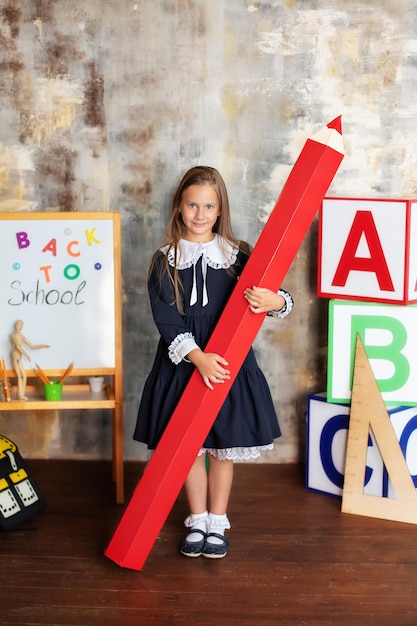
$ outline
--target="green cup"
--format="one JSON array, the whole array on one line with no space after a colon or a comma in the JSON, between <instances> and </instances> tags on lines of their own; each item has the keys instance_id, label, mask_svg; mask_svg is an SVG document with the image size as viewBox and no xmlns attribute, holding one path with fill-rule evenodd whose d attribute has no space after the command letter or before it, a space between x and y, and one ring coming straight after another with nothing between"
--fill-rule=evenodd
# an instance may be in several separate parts
<instances>
[{"instance_id":1,"label":"green cup","mask_svg":"<svg viewBox=\"0 0 417 626\"><path fill-rule=\"evenodd\" d=\"M60 382L51 381L50 384L43 384L45 399L48 401L58 401L62 399L62 394L63 384L59 383Z\"/></svg>"}]
</instances>

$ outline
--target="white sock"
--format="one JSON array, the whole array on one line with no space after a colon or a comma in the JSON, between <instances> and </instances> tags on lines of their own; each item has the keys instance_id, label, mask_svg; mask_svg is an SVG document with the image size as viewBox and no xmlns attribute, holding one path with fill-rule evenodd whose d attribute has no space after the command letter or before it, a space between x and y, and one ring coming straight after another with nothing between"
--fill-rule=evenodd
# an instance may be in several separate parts
<instances>
[{"instance_id":1,"label":"white sock","mask_svg":"<svg viewBox=\"0 0 417 626\"><path fill-rule=\"evenodd\" d=\"M207 532L208 512L206 511L201 514L190 514L184 522L185 526L192 529L199 529L205 533ZM200 533L195 533L191 532L186 536L186 540L190 542L196 542L201 541L203 537Z\"/></svg>"},{"instance_id":2,"label":"white sock","mask_svg":"<svg viewBox=\"0 0 417 626\"><path fill-rule=\"evenodd\" d=\"M208 516L207 533L215 533L224 536L224 531L231 528L231 526L227 514L219 515L209 513ZM209 537L207 541L209 543L220 545L222 541L216 537Z\"/></svg>"}]
</instances>

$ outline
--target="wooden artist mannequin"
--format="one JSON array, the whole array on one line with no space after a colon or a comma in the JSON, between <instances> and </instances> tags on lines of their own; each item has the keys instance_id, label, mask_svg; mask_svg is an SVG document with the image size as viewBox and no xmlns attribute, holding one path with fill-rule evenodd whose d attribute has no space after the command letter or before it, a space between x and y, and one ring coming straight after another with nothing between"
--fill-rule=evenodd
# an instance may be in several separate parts
<instances>
[{"instance_id":1,"label":"wooden artist mannequin","mask_svg":"<svg viewBox=\"0 0 417 626\"><path fill-rule=\"evenodd\" d=\"M15 322L15 331L11 336L12 347L11 356L12 365L17 377L18 397L19 400L25 400L27 399L25 395L27 378L26 376L25 369L22 363L22 357L24 356L31 362L31 356L24 350L23 345L25 344L32 349L48 348L49 346L44 344L34 345L22 334L23 323L22 319Z\"/></svg>"}]
</instances>

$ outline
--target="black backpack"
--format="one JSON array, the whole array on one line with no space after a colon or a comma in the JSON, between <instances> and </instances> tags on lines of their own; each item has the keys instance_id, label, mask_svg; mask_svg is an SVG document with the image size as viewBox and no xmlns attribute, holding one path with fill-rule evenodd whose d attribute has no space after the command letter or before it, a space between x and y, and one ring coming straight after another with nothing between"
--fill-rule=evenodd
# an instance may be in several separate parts
<instances>
[{"instance_id":1,"label":"black backpack","mask_svg":"<svg viewBox=\"0 0 417 626\"><path fill-rule=\"evenodd\" d=\"M19 452L17 446L13 442L0 434L0 529L9 530L15 528L45 508L46 504L44 499L30 473Z\"/></svg>"}]
</instances>

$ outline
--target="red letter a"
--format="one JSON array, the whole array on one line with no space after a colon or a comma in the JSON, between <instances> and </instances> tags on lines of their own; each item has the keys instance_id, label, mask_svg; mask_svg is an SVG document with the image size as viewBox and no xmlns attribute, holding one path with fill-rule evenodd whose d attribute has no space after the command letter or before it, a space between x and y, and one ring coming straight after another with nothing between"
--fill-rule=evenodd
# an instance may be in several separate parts
<instances>
[{"instance_id":1,"label":"red letter a","mask_svg":"<svg viewBox=\"0 0 417 626\"><path fill-rule=\"evenodd\" d=\"M384 291L394 291L393 283L389 271L382 247L373 218L372 213L368 211L357 211L337 268L331 285L341 287L345 286L350 271L372 272L375 273L380 289ZM370 254L369 258L355 256L361 239L362 235L365 237Z\"/></svg>"}]
</instances>

